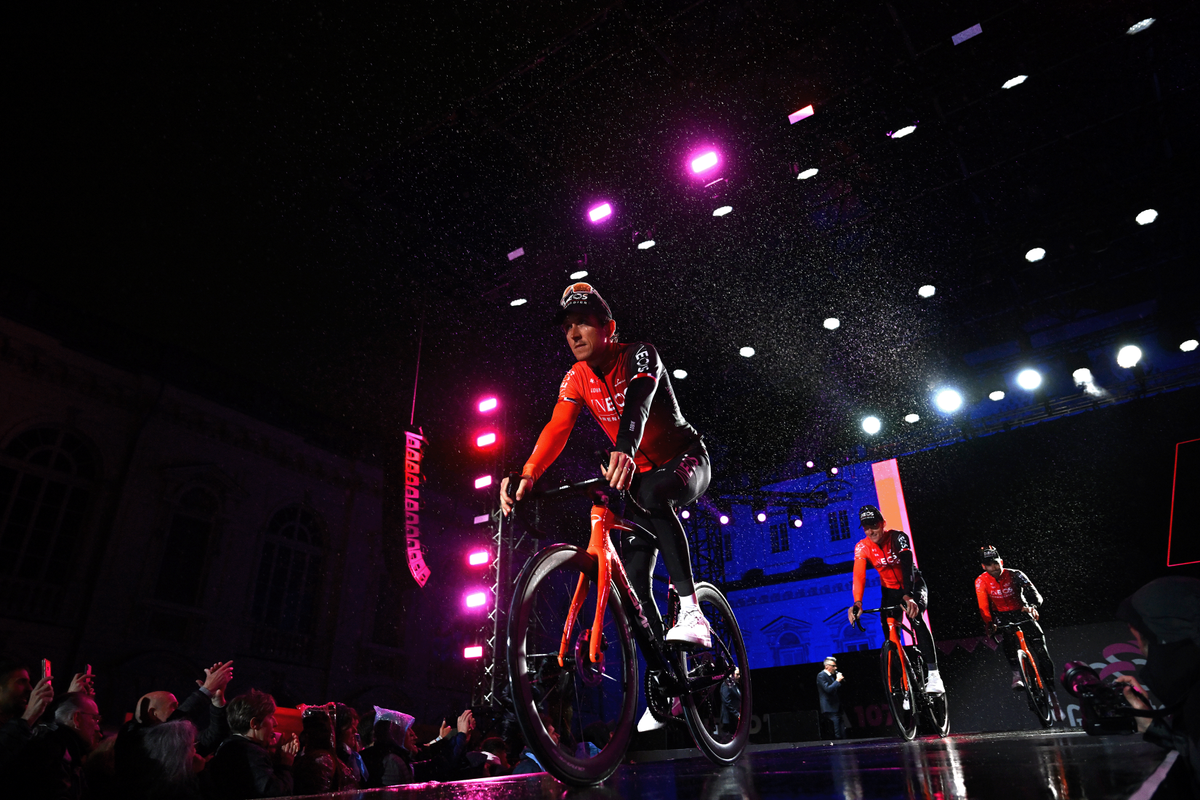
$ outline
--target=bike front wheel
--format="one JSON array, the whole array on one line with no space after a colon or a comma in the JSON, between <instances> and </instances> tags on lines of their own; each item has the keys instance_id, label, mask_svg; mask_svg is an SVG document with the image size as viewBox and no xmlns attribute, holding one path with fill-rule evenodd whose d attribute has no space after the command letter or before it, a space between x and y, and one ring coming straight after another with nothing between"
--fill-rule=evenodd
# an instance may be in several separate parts
<instances>
[{"instance_id":1,"label":"bike front wheel","mask_svg":"<svg viewBox=\"0 0 1200 800\"><path fill-rule=\"evenodd\" d=\"M639 690L637 656L617 586L610 585L604 617L600 652L594 663L589 656L589 644L596 606L596 560L584 550L568 545L554 545L535 556L523 570L516 585L508 626L508 663L515 714L526 743L544 769L564 783L575 786L595 785L611 775L623 760L632 735ZM570 635L562 665L558 662L564 627L582 574L590 581L584 601Z\"/></svg>"},{"instance_id":2,"label":"bike front wheel","mask_svg":"<svg viewBox=\"0 0 1200 800\"><path fill-rule=\"evenodd\" d=\"M1048 692L1037 676L1030 656L1023 650L1017 650L1019 667L1025 686L1030 708L1036 716L1041 727L1046 728L1051 727L1053 723L1052 706Z\"/></svg>"},{"instance_id":3,"label":"bike front wheel","mask_svg":"<svg viewBox=\"0 0 1200 800\"><path fill-rule=\"evenodd\" d=\"M685 718L697 746L713 762L722 764L731 763L741 756L748 741L752 716L752 693L749 664L742 635L727 598L711 583L701 582L695 586L697 600L712 630L712 648L680 650L680 672L694 689L681 698ZM732 679L735 668L740 676Z\"/></svg>"},{"instance_id":4,"label":"bike front wheel","mask_svg":"<svg viewBox=\"0 0 1200 800\"><path fill-rule=\"evenodd\" d=\"M905 663L895 643L891 641L885 641L881 653L881 675L892 716L898 731L904 740L909 741L915 737L918 725L918 715L914 687L915 676L909 669L907 684L904 677L906 668Z\"/></svg>"}]
</instances>

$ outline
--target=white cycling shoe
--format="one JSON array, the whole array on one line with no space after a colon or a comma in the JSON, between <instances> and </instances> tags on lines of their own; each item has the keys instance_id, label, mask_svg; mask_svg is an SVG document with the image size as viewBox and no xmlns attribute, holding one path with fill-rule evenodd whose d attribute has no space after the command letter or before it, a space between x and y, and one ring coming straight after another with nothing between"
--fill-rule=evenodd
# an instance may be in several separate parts
<instances>
[{"instance_id":1,"label":"white cycling shoe","mask_svg":"<svg viewBox=\"0 0 1200 800\"><path fill-rule=\"evenodd\" d=\"M637 732L644 733L658 730L665 726L665 722L662 722L655 718L649 708L647 708L637 723ZM682 715L682 707L679 698L672 698L672 702L671 713L673 717L678 717Z\"/></svg>"},{"instance_id":2,"label":"white cycling shoe","mask_svg":"<svg viewBox=\"0 0 1200 800\"><path fill-rule=\"evenodd\" d=\"M925 690L927 694L945 694L944 686L938 670L930 670L928 674Z\"/></svg>"},{"instance_id":3,"label":"white cycling shoe","mask_svg":"<svg viewBox=\"0 0 1200 800\"><path fill-rule=\"evenodd\" d=\"M677 622L665 635L665 642L675 642L694 645L705 648L711 647L711 629L703 613L696 607L682 611Z\"/></svg>"},{"instance_id":4,"label":"white cycling shoe","mask_svg":"<svg viewBox=\"0 0 1200 800\"><path fill-rule=\"evenodd\" d=\"M1013 673L1012 690L1021 690L1025 689L1025 683L1022 674L1019 670L1014 670Z\"/></svg>"}]
</instances>

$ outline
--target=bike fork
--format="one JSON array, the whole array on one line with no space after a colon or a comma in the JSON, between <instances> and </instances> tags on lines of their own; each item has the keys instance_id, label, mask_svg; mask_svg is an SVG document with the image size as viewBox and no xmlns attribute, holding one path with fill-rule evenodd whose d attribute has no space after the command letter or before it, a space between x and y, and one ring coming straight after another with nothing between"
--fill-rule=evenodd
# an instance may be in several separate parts
<instances>
[{"instance_id":1,"label":"bike fork","mask_svg":"<svg viewBox=\"0 0 1200 800\"><path fill-rule=\"evenodd\" d=\"M623 567L612 543L610 535L611 530L633 530L627 523L605 506L593 505L590 516L592 527L587 553L597 560L597 592L595 616L591 626L589 645L589 657L593 663L597 663L603 628L603 617L607 605L611 583L611 573L614 565L623 572ZM581 572L564 627L558 658L559 667L563 666L574 624L585 601L590 583L587 575Z\"/></svg>"}]
</instances>

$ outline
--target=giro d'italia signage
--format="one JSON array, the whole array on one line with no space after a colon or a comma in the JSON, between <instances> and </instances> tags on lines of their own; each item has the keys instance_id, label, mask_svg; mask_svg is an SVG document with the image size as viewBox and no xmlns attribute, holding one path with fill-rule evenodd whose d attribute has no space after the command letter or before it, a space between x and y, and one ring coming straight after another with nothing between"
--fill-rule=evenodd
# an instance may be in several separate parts
<instances>
[{"instance_id":1,"label":"giro d'italia signage","mask_svg":"<svg viewBox=\"0 0 1200 800\"><path fill-rule=\"evenodd\" d=\"M424 439L419 433L405 431L405 477L404 494L405 528L407 559L410 572L420 587L424 587L431 574L425 562L420 542L420 501L421 467Z\"/></svg>"}]
</instances>

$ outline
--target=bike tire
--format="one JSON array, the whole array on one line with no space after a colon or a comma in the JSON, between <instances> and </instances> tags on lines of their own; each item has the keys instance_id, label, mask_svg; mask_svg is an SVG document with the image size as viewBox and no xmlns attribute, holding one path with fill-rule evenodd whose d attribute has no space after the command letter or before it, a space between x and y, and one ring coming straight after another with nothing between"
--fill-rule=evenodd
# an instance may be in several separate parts
<instances>
[{"instance_id":1,"label":"bike tire","mask_svg":"<svg viewBox=\"0 0 1200 800\"><path fill-rule=\"evenodd\" d=\"M604 664L598 668L587 657L587 641L595 609L597 564L594 558L578 547L559 544L539 552L523 569L516 585L508 624L508 664L515 715L526 743L544 769L565 784L581 787L595 785L610 776L624 759L634 728L639 688L637 654L618 588L612 583L605 613L603 635L605 639ZM575 624L564 666L559 667L557 658L565 619L580 573L591 580L586 601ZM596 756L586 758L574 748L584 740L584 728L596 721L604 722L612 736ZM560 742L554 742L540 716L544 711L555 721Z\"/></svg>"},{"instance_id":2,"label":"bike tire","mask_svg":"<svg viewBox=\"0 0 1200 800\"><path fill-rule=\"evenodd\" d=\"M1025 686L1029 706L1042 728L1050 728L1053 724L1053 718L1052 707L1049 695L1043 684L1039 681L1030 657L1024 650L1017 650L1019 667Z\"/></svg>"},{"instance_id":3,"label":"bike tire","mask_svg":"<svg viewBox=\"0 0 1200 800\"><path fill-rule=\"evenodd\" d=\"M901 675L906 666L894 642L885 640L881 653L881 676L895 725L902 738L909 742L916 736L919 718L914 689L915 675L909 670L908 690L904 689L904 682Z\"/></svg>"},{"instance_id":4,"label":"bike tire","mask_svg":"<svg viewBox=\"0 0 1200 800\"><path fill-rule=\"evenodd\" d=\"M729 674L735 665L741 673L737 684L740 694L738 718L731 731L720 728L714 733L715 726L719 725L722 700L720 683L694 693L685 694L681 699L685 718L697 747L713 762L719 764L733 763L742 755L748 742L752 717L752 692L749 663L741 631L728 601L716 586L706 582L698 582L695 587L698 602L712 629L712 648L705 650L680 650L680 672L689 679L702 679L708 675Z\"/></svg>"}]
</instances>

